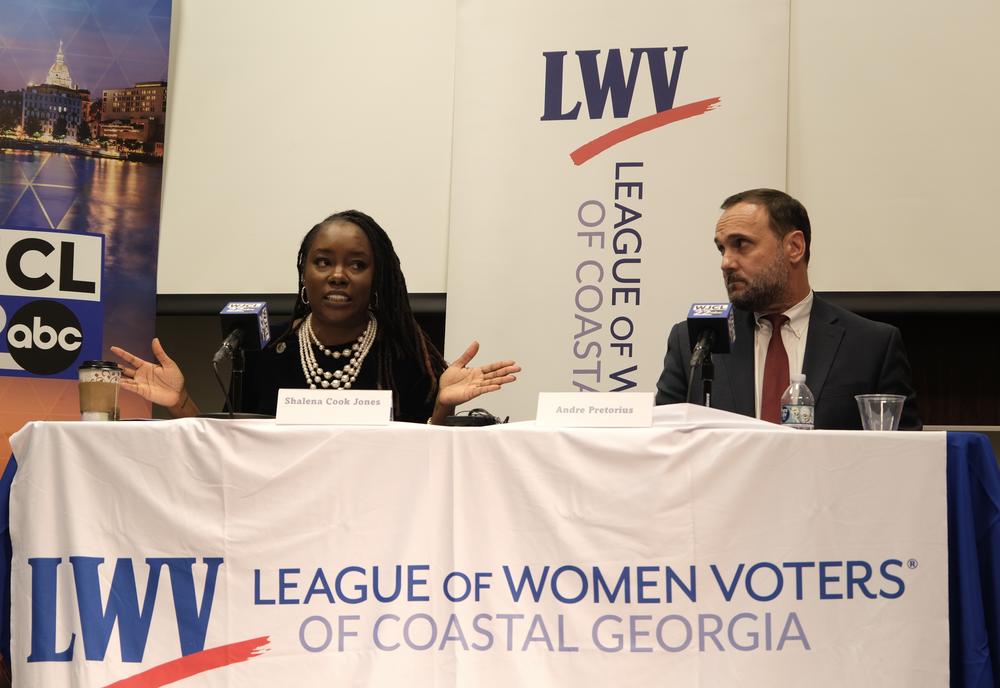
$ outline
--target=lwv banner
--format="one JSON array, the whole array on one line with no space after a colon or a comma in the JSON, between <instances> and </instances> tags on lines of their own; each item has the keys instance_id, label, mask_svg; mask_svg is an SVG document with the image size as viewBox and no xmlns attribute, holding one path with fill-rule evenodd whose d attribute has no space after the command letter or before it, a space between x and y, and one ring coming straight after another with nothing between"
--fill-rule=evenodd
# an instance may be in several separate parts
<instances>
[{"instance_id":1,"label":"lwv banner","mask_svg":"<svg viewBox=\"0 0 1000 688\"><path fill-rule=\"evenodd\" d=\"M459 4L456 65L454 156L448 280L448 352L460 351L466 341L478 336L484 344L484 359L514 357L526 370L519 383L489 402L492 411L522 419L532 417L536 393L543 391L652 391L660 371L670 325L683 319L692 301L726 301L713 236L721 200L740 190L766 186L783 188L785 182L788 27L788 1L710 3L645 0L623 4L597 0L544 2L468 0Z\"/></svg>"},{"instance_id":2,"label":"lwv banner","mask_svg":"<svg viewBox=\"0 0 1000 688\"><path fill-rule=\"evenodd\" d=\"M675 685L946 686L948 681L948 575L944 433L802 433L744 420L704 423L667 422L680 406L657 410L654 428L617 430L552 430L519 423L476 431L401 424L386 428L278 426L269 421L180 420L155 423L32 423L12 439L19 465L11 495L13 666L16 686L159 686L186 676L190 686L626 686Z\"/></svg>"}]
</instances>

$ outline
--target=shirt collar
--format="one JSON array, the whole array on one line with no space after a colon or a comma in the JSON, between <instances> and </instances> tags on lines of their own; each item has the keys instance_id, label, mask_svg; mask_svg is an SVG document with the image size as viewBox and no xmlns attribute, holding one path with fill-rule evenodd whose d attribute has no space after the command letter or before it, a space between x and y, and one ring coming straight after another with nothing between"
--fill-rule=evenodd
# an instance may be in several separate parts
<instances>
[{"instance_id":1,"label":"shirt collar","mask_svg":"<svg viewBox=\"0 0 1000 688\"><path fill-rule=\"evenodd\" d=\"M790 308L786 310L783 314L789 318L787 326L797 338L801 338L808 323L813 302L813 293L811 289L805 298ZM759 327L765 314L754 312L755 323Z\"/></svg>"}]
</instances>

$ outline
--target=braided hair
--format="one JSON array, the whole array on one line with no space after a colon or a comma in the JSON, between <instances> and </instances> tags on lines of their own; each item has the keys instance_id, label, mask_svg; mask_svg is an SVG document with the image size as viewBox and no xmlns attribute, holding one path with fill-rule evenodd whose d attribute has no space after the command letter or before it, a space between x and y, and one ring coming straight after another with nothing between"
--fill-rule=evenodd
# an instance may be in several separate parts
<instances>
[{"instance_id":1,"label":"braided hair","mask_svg":"<svg viewBox=\"0 0 1000 688\"><path fill-rule=\"evenodd\" d=\"M379 389L390 389L393 393L394 408L400 408L393 372L393 364L396 359L418 360L429 383L428 402L436 397L439 377L447 367L447 363L414 317L410 305L407 288L398 257L387 233L371 216L356 210L347 210L333 214L311 228L303 238L297 255L298 289L290 326L273 344L286 340L299 328L311 309L302 299L307 255L317 234L325 227L334 222L347 222L356 226L366 235L373 251L374 275L369 304L378 321L376 340L377 385Z\"/></svg>"}]
</instances>

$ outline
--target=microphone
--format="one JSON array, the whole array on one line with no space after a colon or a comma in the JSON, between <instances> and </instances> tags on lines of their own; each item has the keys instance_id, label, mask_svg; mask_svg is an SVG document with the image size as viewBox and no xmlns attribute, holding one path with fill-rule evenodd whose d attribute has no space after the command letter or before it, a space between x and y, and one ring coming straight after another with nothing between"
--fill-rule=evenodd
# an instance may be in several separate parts
<instances>
[{"instance_id":1,"label":"microphone","mask_svg":"<svg viewBox=\"0 0 1000 688\"><path fill-rule=\"evenodd\" d=\"M701 365L709 353L729 353L735 340L734 310L731 303L696 303L691 306L687 319L688 331L692 346L691 369Z\"/></svg>"},{"instance_id":2,"label":"microphone","mask_svg":"<svg viewBox=\"0 0 1000 688\"><path fill-rule=\"evenodd\" d=\"M213 364L217 364L226 358L230 358L236 349L241 348L246 351L258 351L265 347L270 340L270 329L266 302L229 302L220 312L221 327L224 340L213 357Z\"/></svg>"}]
</instances>

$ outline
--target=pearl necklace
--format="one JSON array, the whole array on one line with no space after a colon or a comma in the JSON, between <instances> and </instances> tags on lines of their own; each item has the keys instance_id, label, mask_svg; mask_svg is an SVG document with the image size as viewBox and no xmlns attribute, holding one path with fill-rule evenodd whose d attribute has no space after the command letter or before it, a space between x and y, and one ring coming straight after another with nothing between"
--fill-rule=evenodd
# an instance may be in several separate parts
<instances>
[{"instance_id":1,"label":"pearl necklace","mask_svg":"<svg viewBox=\"0 0 1000 688\"><path fill-rule=\"evenodd\" d=\"M362 365L373 344L377 331L377 321L373 313L369 312L369 322L365 329L354 343L341 350L330 350L319 341L311 325L311 314L307 315L300 328L299 337L300 360L305 379L311 389L323 388L342 389L350 389L355 381ZM342 358L349 359L340 370L328 371L320 365L311 345L315 345L327 357L338 359Z\"/></svg>"}]
</instances>

